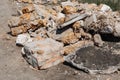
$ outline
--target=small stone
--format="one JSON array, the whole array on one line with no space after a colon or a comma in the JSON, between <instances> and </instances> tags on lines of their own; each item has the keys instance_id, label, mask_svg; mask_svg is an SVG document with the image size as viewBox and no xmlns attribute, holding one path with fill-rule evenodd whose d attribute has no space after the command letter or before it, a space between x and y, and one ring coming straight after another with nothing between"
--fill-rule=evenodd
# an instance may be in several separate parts
<instances>
[{"instance_id":1,"label":"small stone","mask_svg":"<svg viewBox=\"0 0 120 80\"><path fill-rule=\"evenodd\" d=\"M59 13L58 12L57 17L58 20L62 18L65 18L65 14L61 13Z\"/></svg>"},{"instance_id":2,"label":"small stone","mask_svg":"<svg viewBox=\"0 0 120 80\"><path fill-rule=\"evenodd\" d=\"M80 21L77 21L73 24L73 28L76 30L80 28L81 26L81 25Z\"/></svg>"},{"instance_id":3,"label":"small stone","mask_svg":"<svg viewBox=\"0 0 120 80\"><path fill-rule=\"evenodd\" d=\"M29 34L25 33L26 34L22 34L18 35L16 41L16 45L24 46L27 42L31 42L33 40L31 39Z\"/></svg>"},{"instance_id":4,"label":"small stone","mask_svg":"<svg viewBox=\"0 0 120 80\"><path fill-rule=\"evenodd\" d=\"M94 42L96 46L103 46L104 42L102 40L100 35L99 34L95 34L94 37Z\"/></svg>"}]
</instances>

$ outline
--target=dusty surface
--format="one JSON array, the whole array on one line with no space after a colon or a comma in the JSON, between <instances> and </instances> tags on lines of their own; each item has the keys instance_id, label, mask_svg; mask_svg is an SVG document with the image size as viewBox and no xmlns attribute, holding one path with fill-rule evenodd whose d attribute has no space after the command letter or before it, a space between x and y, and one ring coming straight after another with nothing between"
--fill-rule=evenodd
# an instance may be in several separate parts
<instances>
[{"instance_id":1,"label":"dusty surface","mask_svg":"<svg viewBox=\"0 0 120 80\"><path fill-rule=\"evenodd\" d=\"M120 64L120 55L116 54L114 54L113 55L112 50L108 49L110 50L106 49L102 49L104 48L100 49L98 47L98 49L94 47L89 47L81 49L76 52L77 57L75 57L77 58L73 61L77 64L83 63L84 66L92 70L104 70L109 68L107 67L114 66L118 66L116 65Z\"/></svg>"},{"instance_id":2,"label":"dusty surface","mask_svg":"<svg viewBox=\"0 0 120 80\"><path fill-rule=\"evenodd\" d=\"M81 71L76 70L71 67L70 67L66 65L61 64L57 66L51 68L47 70L37 71L31 69L22 57L20 52L21 48L17 47L15 44L15 38L11 37L8 33L7 35L8 31L9 33L9 29L7 25L8 18L9 20L12 14L13 14L15 10L15 6L13 5L12 1L6 0L0 0L0 80L120 80L120 72L109 75L89 75Z\"/></svg>"}]
</instances>

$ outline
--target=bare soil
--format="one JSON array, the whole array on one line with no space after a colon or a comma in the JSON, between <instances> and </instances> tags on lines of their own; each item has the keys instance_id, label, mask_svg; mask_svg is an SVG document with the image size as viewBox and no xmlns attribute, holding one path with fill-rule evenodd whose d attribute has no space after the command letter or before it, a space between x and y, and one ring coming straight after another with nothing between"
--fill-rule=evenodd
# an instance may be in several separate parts
<instances>
[{"instance_id":1,"label":"bare soil","mask_svg":"<svg viewBox=\"0 0 120 80\"><path fill-rule=\"evenodd\" d=\"M10 31L8 26L7 25L7 21L12 17L10 16L16 13L16 8L12 0L0 0L0 80L120 80L120 72L117 72L113 74L107 75L90 75L83 72L75 69L67 65L62 64L62 63L49 69L45 70L38 71L31 69L27 63L26 62L21 55L21 47L17 47L15 44L15 37L13 37L9 34L7 33Z\"/></svg>"}]
</instances>

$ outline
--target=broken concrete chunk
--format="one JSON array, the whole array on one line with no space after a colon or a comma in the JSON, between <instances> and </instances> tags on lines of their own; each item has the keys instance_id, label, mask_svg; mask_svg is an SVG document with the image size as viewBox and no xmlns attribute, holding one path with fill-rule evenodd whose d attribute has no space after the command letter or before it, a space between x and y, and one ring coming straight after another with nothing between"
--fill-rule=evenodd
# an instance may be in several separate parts
<instances>
[{"instance_id":1,"label":"broken concrete chunk","mask_svg":"<svg viewBox=\"0 0 120 80\"><path fill-rule=\"evenodd\" d=\"M96 10L98 8L97 5L98 4L92 3L91 4L87 4L86 7L86 8L88 11L92 10Z\"/></svg>"},{"instance_id":2,"label":"broken concrete chunk","mask_svg":"<svg viewBox=\"0 0 120 80\"><path fill-rule=\"evenodd\" d=\"M101 11L104 12L111 11L112 9L107 5L103 4L101 8Z\"/></svg>"},{"instance_id":3,"label":"broken concrete chunk","mask_svg":"<svg viewBox=\"0 0 120 80\"><path fill-rule=\"evenodd\" d=\"M12 17L11 20L9 20L8 24L10 28L19 26L24 24L28 24L29 22L29 21L38 19L38 16L34 13L26 13L24 14L20 15L22 16L16 17Z\"/></svg>"},{"instance_id":4,"label":"broken concrete chunk","mask_svg":"<svg viewBox=\"0 0 120 80\"><path fill-rule=\"evenodd\" d=\"M27 13L22 15L19 17L23 20L30 20L31 14L32 13Z\"/></svg>"},{"instance_id":5,"label":"broken concrete chunk","mask_svg":"<svg viewBox=\"0 0 120 80\"><path fill-rule=\"evenodd\" d=\"M32 38L30 38L30 35L26 33L25 34L21 34L17 36L16 43L16 45L24 46L25 44L32 41Z\"/></svg>"},{"instance_id":6,"label":"broken concrete chunk","mask_svg":"<svg viewBox=\"0 0 120 80\"><path fill-rule=\"evenodd\" d=\"M84 25L86 26L84 27L89 27L89 25L93 24L91 23L96 23L97 21L97 16L95 14L91 15L91 16L86 18L85 21Z\"/></svg>"},{"instance_id":7,"label":"broken concrete chunk","mask_svg":"<svg viewBox=\"0 0 120 80\"><path fill-rule=\"evenodd\" d=\"M59 13L58 12L57 17L58 20L62 18L65 18L65 14L61 13Z\"/></svg>"},{"instance_id":8,"label":"broken concrete chunk","mask_svg":"<svg viewBox=\"0 0 120 80\"><path fill-rule=\"evenodd\" d=\"M74 29L75 34L77 37L77 38L81 39L79 38L84 38L86 40L90 40L92 37L92 35L88 33L87 33L81 28L76 28L78 29Z\"/></svg>"},{"instance_id":9,"label":"broken concrete chunk","mask_svg":"<svg viewBox=\"0 0 120 80\"><path fill-rule=\"evenodd\" d=\"M101 45L102 47L104 42L102 40L100 35L99 34L95 34L94 37L94 41L95 45L100 47Z\"/></svg>"},{"instance_id":10,"label":"broken concrete chunk","mask_svg":"<svg viewBox=\"0 0 120 80\"><path fill-rule=\"evenodd\" d=\"M52 16L51 15L48 11L45 6L41 5L38 5L34 4L34 6L35 10L41 19L43 18L47 18L48 20L50 17L54 17Z\"/></svg>"},{"instance_id":11,"label":"broken concrete chunk","mask_svg":"<svg viewBox=\"0 0 120 80\"><path fill-rule=\"evenodd\" d=\"M61 2L62 7L69 6L74 6L78 5L78 2L76 2L72 1L72 2L69 0L65 2Z\"/></svg>"},{"instance_id":12,"label":"broken concrete chunk","mask_svg":"<svg viewBox=\"0 0 120 80\"><path fill-rule=\"evenodd\" d=\"M57 23L59 24L63 24L65 22L65 18L64 17L59 19L58 19Z\"/></svg>"},{"instance_id":13,"label":"broken concrete chunk","mask_svg":"<svg viewBox=\"0 0 120 80\"><path fill-rule=\"evenodd\" d=\"M68 5L63 8L63 12L66 14L71 14L77 12L77 11L76 7L68 6Z\"/></svg>"},{"instance_id":14,"label":"broken concrete chunk","mask_svg":"<svg viewBox=\"0 0 120 80\"><path fill-rule=\"evenodd\" d=\"M45 19L41 20L39 20L38 26L45 27L47 26L47 20Z\"/></svg>"},{"instance_id":15,"label":"broken concrete chunk","mask_svg":"<svg viewBox=\"0 0 120 80\"><path fill-rule=\"evenodd\" d=\"M25 44L24 48L22 50L23 55L27 61L29 63L34 67L35 67L34 64L39 66L35 66L38 67L41 69L45 69L58 64L62 62L63 62L63 57L60 55L63 54L62 48L63 50L63 44L56 41L52 39L48 38L43 40L34 41L30 43ZM32 64L31 62L32 60ZM29 58L30 57L32 58Z\"/></svg>"},{"instance_id":16,"label":"broken concrete chunk","mask_svg":"<svg viewBox=\"0 0 120 80\"><path fill-rule=\"evenodd\" d=\"M73 28L76 30L80 28L81 26L81 25L80 21L77 21L73 24Z\"/></svg>"},{"instance_id":17,"label":"broken concrete chunk","mask_svg":"<svg viewBox=\"0 0 120 80\"><path fill-rule=\"evenodd\" d=\"M60 26L62 28L67 26L79 20L83 19L89 15L86 14L82 14L78 16L69 21L66 22Z\"/></svg>"},{"instance_id":18,"label":"broken concrete chunk","mask_svg":"<svg viewBox=\"0 0 120 80\"><path fill-rule=\"evenodd\" d=\"M114 32L114 30L112 26L109 25L105 27L99 32L103 33L110 34Z\"/></svg>"},{"instance_id":19,"label":"broken concrete chunk","mask_svg":"<svg viewBox=\"0 0 120 80\"><path fill-rule=\"evenodd\" d=\"M84 23L84 21L82 20L80 20L80 23L82 27L85 26Z\"/></svg>"},{"instance_id":20,"label":"broken concrete chunk","mask_svg":"<svg viewBox=\"0 0 120 80\"><path fill-rule=\"evenodd\" d=\"M20 16L22 22L26 21L39 19L39 16L35 13L26 13Z\"/></svg>"},{"instance_id":21,"label":"broken concrete chunk","mask_svg":"<svg viewBox=\"0 0 120 80\"><path fill-rule=\"evenodd\" d=\"M11 28L11 33L13 36L17 36L19 34L27 32L27 27L23 25L22 26L18 26L18 27Z\"/></svg>"},{"instance_id":22,"label":"broken concrete chunk","mask_svg":"<svg viewBox=\"0 0 120 80\"><path fill-rule=\"evenodd\" d=\"M64 43L65 44L69 44L74 43L78 41L78 39L75 35L72 29L71 28L67 30L60 34L59 38L56 40L58 40Z\"/></svg>"},{"instance_id":23,"label":"broken concrete chunk","mask_svg":"<svg viewBox=\"0 0 120 80\"><path fill-rule=\"evenodd\" d=\"M78 49L90 46L93 46L94 45L93 41L85 40L83 41L78 41L77 43L69 45L70 46L65 46L64 49L64 54L66 55L74 53L74 51L76 51Z\"/></svg>"}]
</instances>

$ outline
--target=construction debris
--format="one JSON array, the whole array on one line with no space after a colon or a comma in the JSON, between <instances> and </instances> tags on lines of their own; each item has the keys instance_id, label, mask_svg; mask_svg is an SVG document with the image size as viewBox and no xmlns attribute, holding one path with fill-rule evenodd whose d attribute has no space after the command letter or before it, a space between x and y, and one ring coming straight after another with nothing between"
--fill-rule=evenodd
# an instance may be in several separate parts
<instances>
[{"instance_id":1,"label":"construction debris","mask_svg":"<svg viewBox=\"0 0 120 80\"><path fill-rule=\"evenodd\" d=\"M94 45L99 47L103 46L104 41L102 41L100 34L111 34L115 36L116 37L120 37L120 13L116 11L115 12L107 5L103 4L99 5L93 4L84 3L80 3L76 1L71 1L69 0L65 2L61 2L56 0L18 0L16 1L20 4L26 4L26 6L23 6L20 10L21 14L19 16L15 16L10 19L12 20L9 20L8 24L11 30L11 34L14 36L17 36L16 43L18 45L22 45L23 47L22 52L23 56L27 61L27 62L35 68L40 69L46 69L50 67L58 64L62 62L64 62L64 56L65 58L68 54L72 54L77 50L86 47L90 46L94 46Z\"/></svg>"},{"instance_id":2,"label":"construction debris","mask_svg":"<svg viewBox=\"0 0 120 80\"><path fill-rule=\"evenodd\" d=\"M100 47L101 45L102 47L104 42L102 40L100 35L99 34L95 34L94 37L94 41L95 45Z\"/></svg>"},{"instance_id":3,"label":"construction debris","mask_svg":"<svg viewBox=\"0 0 120 80\"><path fill-rule=\"evenodd\" d=\"M20 34L19 36L18 34L16 41L16 45L21 45L22 47L25 43L29 42L30 38L30 35L28 34Z\"/></svg>"},{"instance_id":4,"label":"construction debris","mask_svg":"<svg viewBox=\"0 0 120 80\"><path fill-rule=\"evenodd\" d=\"M95 44L91 41L84 40L86 41L80 41L72 45L71 45L64 47L64 54L66 55L74 53L77 49L84 48L84 47L93 46Z\"/></svg>"},{"instance_id":5,"label":"construction debris","mask_svg":"<svg viewBox=\"0 0 120 80\"><path fill-rule=\"evenodd\" d=\"M63 48L63 44L52 39L48 38L46 39L33 41L29 43L26 44L22 50L22 53L24 57L27 61L27 62L33 66L34 68L41 69L45 69L58 64L64 61L63 55L62 57L63 51L62 52Z\"/></svg>"}]
</instances>

